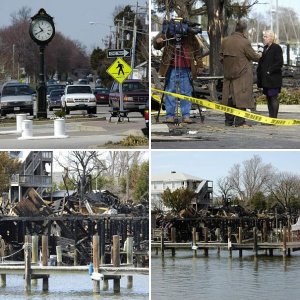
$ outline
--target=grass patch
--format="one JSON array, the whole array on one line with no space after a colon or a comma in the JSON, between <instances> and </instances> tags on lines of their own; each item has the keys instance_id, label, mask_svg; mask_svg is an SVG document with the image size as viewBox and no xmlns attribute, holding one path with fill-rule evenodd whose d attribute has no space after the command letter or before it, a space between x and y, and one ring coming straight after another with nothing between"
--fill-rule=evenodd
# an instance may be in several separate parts
<instances>
[{"instance_id":1,"label":"grass patch","mask_svg":"<svg viewBox=\"0 0 300 300\"><path fill-rule=\"evenodd\" d=\"M299 105L300 103L300 88L296 88L290 89L292 88L286 89L287 88L282 88L281 92L278 97L280 104L291 105ZM256 98L256 104L260 105L261 104L267 104L267 100L265 95L260 95L260 96Z\"/></svg>"},{"instance_id":2,"label":"grass patch","mask_svg":"<svg viewBox=\"0 0 300 300\"><path fill-rule=\"evenodd\" d=\"M143 136L136 136L130 135L128 136L119 142L115 143L111 142L113 141L108 141L105 145L105 146L110 147L135 147L144 146L148 146L149 142L147 138Z\"/></svg>"}]
</instances>

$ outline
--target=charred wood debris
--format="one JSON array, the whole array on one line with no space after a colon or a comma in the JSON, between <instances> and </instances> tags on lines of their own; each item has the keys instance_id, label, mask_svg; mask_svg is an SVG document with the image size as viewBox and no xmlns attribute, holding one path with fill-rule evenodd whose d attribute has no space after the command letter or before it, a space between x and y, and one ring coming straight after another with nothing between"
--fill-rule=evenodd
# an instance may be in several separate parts
<instances>
[{"instance_id":1,"label":"charred wood debris","mask_svg":"<svg viewBox=\"0 0 300 300\"><path fill-rule=\"evenodd\" d=\"M16 203L11 203L7 200L3 200L1 204L0 219L0 234L5 242L5 256L8 256L22 248L25 235L38 235L40 239L42 235L48 235L49 239L49 254L55 254L56 246L61 246L63 253L63 262L66 264L85 264L90 263L92 250L91 248L92 236L96 234L100 235L100 244L101 252L107 262L110 263L110 250L113 235L120 235L122 248L128 236L133 236L134 246L134 252L139 254L147 253L149 246L149 211L148 202L143 202L136 205L121 202L119 198L115 195L106 190L101 192L93 193L87 193L81 198L79 193L75 191L59 192L41 197L35 189L30 188L22 199ZM22 251L17 254L7 259L19 260L23 258Z\"/></svg>"},{"instance_id":2,"label":"charred wood debris","mask_svg":"<svg viewBox=\"0 0 300 300\"><path fill-rule=\"evenodd\" d=\"M299 212L290 213L282 212L278 207L278 214L275 207L270 211L251 211L246 209L240 205L223 205L221 206L204 208L197 211L191 207L183 210L177 214L170 212L152 212L152 239L160 239L161 233L161 228L163 228L166 239L170 238L171 230L172 227L176 229L176 240L186 242L192 240L192 228L196 228L196 230L199 234L199 238L204 238L204 228L208 228L210 239L213 241L217 240L215 232L219 230L221 238L219 241L227 241L228 226L230 227L233 234L237 234L239 227L243 227L244 236L247 237L247 235L251 236L254 226L260 231L266 230L272 239L272 234L279 234L284 225L290 228L291 224L295 224L299 216Z\"/></svg>"}]
</instances>

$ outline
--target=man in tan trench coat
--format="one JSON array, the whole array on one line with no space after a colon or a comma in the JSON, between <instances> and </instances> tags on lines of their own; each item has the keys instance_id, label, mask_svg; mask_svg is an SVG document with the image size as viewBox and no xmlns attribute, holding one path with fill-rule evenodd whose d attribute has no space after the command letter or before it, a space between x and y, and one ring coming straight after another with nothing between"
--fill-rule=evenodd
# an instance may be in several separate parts
<instances>
[{"instance_id":1,"label":"man in tan trench coat","mask_svg":"<svg viewBox=\"0 0 300 300\"><path fill-rule=\"evenodd\" d=\"M220 58L224 68L224 77L222 99L222 104L232 107L235 107L242 110L253 109L255 105L253 98L253 80L252 61L258 61L261 55L261 54L256 53L252 47L250 42L244 34L247 28L247 24L243 21L239 21L236 26L235 32L230 36L223 39L220 52ZM225 114L225 126L244 126L246 122L244 118L228 114Z\"/></svg>"}]
</instances>

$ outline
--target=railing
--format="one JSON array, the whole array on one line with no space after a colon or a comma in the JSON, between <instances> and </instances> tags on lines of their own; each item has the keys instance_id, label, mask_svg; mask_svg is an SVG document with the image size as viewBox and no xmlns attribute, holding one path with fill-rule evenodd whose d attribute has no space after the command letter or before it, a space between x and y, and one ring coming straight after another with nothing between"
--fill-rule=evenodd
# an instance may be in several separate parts
<instances>
[{"instance_id":1,"label":"railing","mask_svg":"<svg viewBox=\"0 0 300 300\"><path fill-rule=\"evenodd\" d=\"M51 176L43 175L21 175L17 174L12 176L12 180L11 183L14 184L18 184L22 186L29 186L38 187L36 186L51 187L52 185L52 180Z\"/></svg>"}]
</instances>

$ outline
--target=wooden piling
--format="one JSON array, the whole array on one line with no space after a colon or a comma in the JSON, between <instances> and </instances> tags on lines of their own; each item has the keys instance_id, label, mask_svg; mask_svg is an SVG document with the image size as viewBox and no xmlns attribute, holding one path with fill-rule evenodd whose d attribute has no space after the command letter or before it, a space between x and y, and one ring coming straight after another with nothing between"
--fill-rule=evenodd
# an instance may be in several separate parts
<instances>
[{"instance_id":1,"label":"wooden piling","mask_svg":"<svg viewBox=\"0 0 300 300\"><path fill-rule=\"evenodd\" d=\"M232 231L231 227L228 227L227 231L228 233L228 245L229 257L232 257L232 250L231 237Z\"/></svg>"},{"instance_id":2,"label":"wooden piling","mask_svg":"<svg viewBox=\"0 0 300 300\"><path fill-rule=\"evenodd\" d=\"M97 273L99 272L99 235L94 235L93 238L93 244L92 242L93 250L93 264L94 272ZM100 293L100 281L98 280L93 280L93 293Z\"/></svg>"},{"instance_id":3,"label":"wooden piling","mask_svg":"<svg viewBox=\"0 0 300 300\"><path fill-rule=\"evenodd\" d=\"M32 264L36 264L38 261L38 237L37 235L33 235L32 238ZM37 284L37 279L32 279L32 285L36 286Z\"/></svg>"},{"instance_id":4,"label":"wooden piling","mask_svg":"<svg viewBox=\"0 0 300 300\"><path fill-rule=\"evenodd\" d=\"M2 287L6 287L6 274L0 274L0 289Z\"/></svg>"},{"instance_id":5,"label":"wooden piling","mask_svg":"<svg viewBox=\"0 0 300 300\"><path fill-rule=\"evenodd\" d=\"M177 228L173 227L171 229L171 242L174 243L176 242L176 229ZM175 248L176 247L172 248L172 256L175 256Z\"/></svg>"},{"instance_id":6,"label":"wooden piling","mask_svg":"<svg viewBox=\"0 0 300 300\"><path fill-rule=\"evenodd\" d=\"M161 255L163 258L164 254L164 229L162 226L161 231Z\"/></svg>"},{"instance_id":7,"label":"wooden piling","mask_svg":"<svg viewBox=\"0 0 300 300\"><path fill-rule=\"evenodd\" d=\"M133 238L132 236L128 236L126 242L127 240L127 250L126 248L127 254L127 264L132 264L133 262ZM133 276L129 275L128 277L127 275L127 288L129 289L133 287Z\"/></svg>"},{"instance_id":8,"label":"wooden piling","mask_svg":"<svg viewBox=\"0 0 300 300\"><path fill-rule=\"evenodd\" d=\"M42 266L47 266L48 264L48 236L44 235L42 237ZM44 278L43 276L43 281L42 290L44 291L48 291L49 287L49 279L46 275Z\"/></svg>"},{"instance_id":9,"label":"wooden piling","mask_svg":"<svg viewBox=\"0 0 300 300\"><path fill-rule=\"evenodd\" d=\"M25 273L24 277L25 281L25 291L26 293L30 293L31 291L31 251L32 247L31 242L31 236L27 235L26 234L24 241L24 255L25 269Z\"/></svg>"},{"instance_id":10,"label":"wooden piling","mask_svg":"<svg viewBox=\"0 0 300 300\"><path fill-rule=\"evenodd\" d=\"M208 228L206 227L204 227L204 242L207 243L208 241ZM204 256L208 256L208 248L204 248Z\"/></svg>"},{"instance_id":11,"label":"wooden piling","mask_svg":"<svg viewBox=\"0 0 300 300\"><path fill-rule=\"evenodd\" d=\"M243 240L243 228L241 227L239 227L238 240L238 244L241 245ZM239 257L242 257L242 249L239 249Z\"/></svg>"},{"instance_id":12,"label":"wooden piling","mask_svg":"<svg viewBox=\"0 0 300 300\"><path fill-rule=\"evenodd\" d=\"M196 229L194 226L192 229L192 245L196 248L194 249L193 250L193 255L194 257L197 256L196 241Z\"/></svg>"},{"instance_id":13,"label":"wooden piling","mask_svg":"<svg viewBox=\"0 0 300 300\"><path fill-rule=\"evenodd\" d=\"M57 266L62 266L62 250L61 246L56 246L57 263Z\"/></svg>"},{"instance_id":14,"label":"wooden piling","mask_svg":"<svg viewBox=\"0 0 300 300\"><path fill-rule=\"evenodd\" d=\"M254 242L253 247L254 256L256 257L258 253L258 249L257 244L258 244L257 235L257 228L255 227L253 227L253 238Z\"/></svg>"},{"instance_id":15,"label":"wooden piling","mask_svg":"<svg viewBox=\"0 0 300 300\"><path fill-rule=\"evenodd\" d=\"M286 257L287 243L287 230L285 225L283 228L283 244L282 249L284 259Z\"/></svg>"},{"instance_id":16,"label":"wooden piling","mask_svg":"<svg viewBox=\"0 0 300 300\"><path fill-rule=\"evenodd\" d=\"M119 235L114 235L113 238L113 266L115 267L119 267L120 265L120 239ZM120 293L120 277L116 278L114 278L114 293Z\"/></svg>"}]
</instances>

